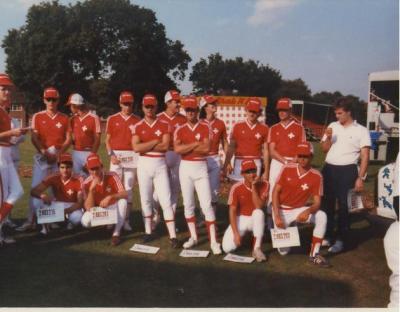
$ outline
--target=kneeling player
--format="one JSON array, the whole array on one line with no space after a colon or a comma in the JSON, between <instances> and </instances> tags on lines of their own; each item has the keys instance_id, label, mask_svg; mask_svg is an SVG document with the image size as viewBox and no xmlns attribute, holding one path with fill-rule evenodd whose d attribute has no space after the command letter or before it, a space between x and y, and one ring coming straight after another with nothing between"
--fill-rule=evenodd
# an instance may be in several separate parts
<instances>
[{"instance_id":1,"label":"kneeling player","mask_svg":"<svg viewBox=\"0 0 400 312\"><path fill-rule=\"evenodd\" d=\"M272 196L273 212L273 217L276 227L285 229L284 228L294 222L303 223L311 223L315 224L309 258L312 263L321 266L329 266L329 262L319 254L320 247L326 230L327 218L325 213L319 209L323 191L322 176L317 170L311 168L312 152L311 145L307 142L297 145L297 164L289 164L283 167L276 181ZM290 248L279 248L278 250L281 255L286 255L290 250ZM311 196L313 201L311 207L306 205Z\"/></svg>"},{"instance_id":2,"label":"kneeling player","mask_svg":"<svg viewBox=\"0 0 400 312\"><path fill-rule=\"evenodd\" d=\"M127 211L127 199L128 195L124 188L120 179L114 172L104 172L101 160L97 154L92 153L87 157L86 165L90 175L84 182L84 207L86 211L83 216L81 222L84 227L91 227L92 218L92 214L90 210L94 207L111 208L117 208L117 223L112 234L111 245L115 246L120 243L120 232L124 222Z\"/></svg>"},{"instance_id":3,"label":"kneeling player","mask_svg":"<svg viewBox=\"0 0 400 312\"><path fill-rule=\"evenodd\" d=\"M54 202L61 203L64 205L64 212L69 221L67 228L71 229L76 225L80 224L82 216L83 199L82 188L83 183L82 178L78 176L74 176L72 171L73 163L71 154L67 153L59 155L58 162L58 166L59 172L49 175L40 183L31 190L31 196L42 200L43 204L50 205ZM48 231L47 225L45 223L40 233L43 235L47 235ZM48 195L45 191L50 187L53 196Z\"/></svg>"},{"instance_id":4,"label":"kneeling player","mask_svg":"<svg viewBox=\"0 0 400 312\"><path fill-rule=\"evenodd\" d=\"M256 163L252 160L246 160L241 163L241 174L244 180L233 185L230 191L228 202L230 208L229 213L230 225L225 232L222 243L223 250L227 253L233 251L240 246L243 235L248 231L252 231L254 238L254 245L252 255L258 262L266 261L266 257L261 250L261 245L264 232L265 216L262 210L268 196L269 189L269 185L267 181L261 181L257 174L257 168Z\"/></svg>"}]
</instances>

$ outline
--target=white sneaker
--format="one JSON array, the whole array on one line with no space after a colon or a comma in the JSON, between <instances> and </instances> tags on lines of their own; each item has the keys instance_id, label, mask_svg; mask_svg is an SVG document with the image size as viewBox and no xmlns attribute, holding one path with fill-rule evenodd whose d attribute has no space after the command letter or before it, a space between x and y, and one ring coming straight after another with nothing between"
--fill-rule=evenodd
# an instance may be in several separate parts
<instances>
[{"instance_id":1,"label":"white sneaker","mask_svg":"<svg viewBox=\"0 0 400 312\"><path fill-rule=\"evenodd\" d=\"M329 253L334 253L332 254L341 253L339 252L343 251L344 247L343 241L339 240L337 240L328 250Z\"/></svg>"},{"instance_id":2,"label":"white sneaker","mask_svg":"<svg viewBox=\"0 0 400 312\"><path fill-rule=\"evenodd\" d=\"M259 248L255 248L252 253L252 257L254 257L255 258L257 262L262 262L267 260L266 256L265 255L262 251L261 248L257 247Z\"/></svg>"},{"instance_id":3,"label":"white sneaker","mask_svg":"<svg viewBox=\"0 0 400 312\"><path fill-rule=\"evenodd\" d=\"M331 245L330 241L326 239L323 239L322 244L321 242L321 247L330 247Z\"/></svg>"},{"instance_id":4,"label":"white sneaker","mask_svg":"<svg viewBox=\"0 0 400 312\"><path fill-rule=\"evenodd\" d=\"M186 249L190 248L198 244L198 241L191 237L190 237L188 241L187 241L183 244L183 248Z\"/></svg>"},{"instance_id":5,"label":"white sneaker","mask_svg":"<svg viewBox=\"0 0 400 312\"><path fill-rule=\"evenodd\" d=\"M132 232L132 227L130 225L128 221L125 221L123 227L124 231L130 232L131 230Z\"/></svg>"},{"instance_id":6,"label":"white sneaker","mask_svg":"<svg viewBox=\"0 0 400 312\"><path fill-rule=\"evenodd\" d=\"M222 252L220 243L216 242L214 244L213 242L210 246L212 251L214 255L220 255Z\"/></svg>"},{"instance_id":7,"label":"white sneaker","mask_svg":"<svg viewBox=\"0 0 400 312\"><path fill-rule=\"evenodd\" d=\"M31 222L32 221L26 220L22 225L14 229L19 232L24 232L30 230L34 230L36 228L36 224Z\"/></svg>"},{"instance_id":8,"label":"white sneaker","mask_svg":"<svg viewBox=\"0 0 400 312\"><path fill-rule=\"evenodd\" d=\"M283 256L287 255L290 251L290 247L284 247L280 248L277 248L278 252L281 256Z\"/></svg>"}]
</instances>

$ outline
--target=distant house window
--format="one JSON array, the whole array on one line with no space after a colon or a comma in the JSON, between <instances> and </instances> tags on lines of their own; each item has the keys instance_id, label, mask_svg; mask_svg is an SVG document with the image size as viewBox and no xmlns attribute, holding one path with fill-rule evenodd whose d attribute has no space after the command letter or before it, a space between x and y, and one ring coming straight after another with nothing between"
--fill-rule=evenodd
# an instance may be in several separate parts
<instances>
[{"instance_id":1,"label":"distant house window","mask_svg":"<svg viewBox=\"0 0 400 312\"><path fill-rule=\"evenodd\" d=\"M14 104L11 106L11 111L22 111L22 105Z\"/></svg>"}]
</instances>

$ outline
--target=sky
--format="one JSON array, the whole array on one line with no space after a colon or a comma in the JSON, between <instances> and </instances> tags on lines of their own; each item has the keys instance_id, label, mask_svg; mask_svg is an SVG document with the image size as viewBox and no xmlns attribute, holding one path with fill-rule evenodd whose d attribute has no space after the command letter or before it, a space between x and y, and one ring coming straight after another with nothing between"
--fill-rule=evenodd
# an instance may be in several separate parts
<instances>
[{"instance_id":1,"label":"sky","mask_svg":"<svg viewBox=\"0 0 400 312\"><path fill-rule=\"evenodd\" d=\"M164 24L168 38L181 41L192 59L190 66L213 53L219 53L225 58L242 57L246 60L251 58L280 71L283 79L303 79L314 94L323 91L333 92L337 90L344 94L352 94L366 100L368 91L368 73L372 72L399 69L399 0L204 0L129 0L133 3L156 11L157 20ZM0 0L0 39L2 40L10 28L18 28L24 25L27 11L31 5L41 2L37 0ZM187 79L179 84L184 94L190 93L192 85ZM6 55L0 47L0 72L5 72ZM64 4L77 2L72 0L59 0ZM187 77L191 74L188 68Z\"/></svg>"}]
</instances>

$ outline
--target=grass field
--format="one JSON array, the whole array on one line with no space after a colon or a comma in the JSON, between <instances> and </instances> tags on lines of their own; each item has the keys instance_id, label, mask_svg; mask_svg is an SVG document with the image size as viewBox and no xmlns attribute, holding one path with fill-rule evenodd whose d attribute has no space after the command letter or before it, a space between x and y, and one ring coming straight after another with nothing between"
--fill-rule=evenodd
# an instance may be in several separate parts
<instances>
[{"instance_id":1,"label":"grass field","mask_svg":"<svg viewBox=\"0 0 400 312\"><path fill-rule=\"evenodd\" d=\"M179 257L180 250L170 250L165 230L161 227L159 231L161 237L150 244L161 248L157 255L147 255L134 253L128 250L135 243L140 241L143 230L139 204L137 200L132 210L131 221L134 231L123 235L123 243L117 247L110 247L111 233L101 228L81 229L70 232L64 229L56 230L46 239L39 239L36 232L14 233L18 243L1 248L0 267L0 307L188 307L381 307L387 306L390 289L388 283L390 272L386 264L382 241L388 224L360 215L353 219L350 250L329 259L334 267L327 269L317 268L307 263L307 254L312 229L308 226L301 228L302 246L283 258L273 248L268 234L262 248L269 256L268 263L239 264L223 261L223 256L210 256L204 259L187 259ZM21 178L26 194L17 204L12 214L13 219L21 223L26 215L30 178ZM221 238L228 223L228 212L223 195L217 213L219 233ZM22 165L31 165L33 152L32 146L28 140L21 147ZM182 240L188 236L183 216L183 208L179 206L177 217L179 230L178 238ZM371 166L366 190L373 193L374 179L378 166ZM204 227L200 236L203 240L197 249L208 249ZM314 164L319 168L323 161L321 153L318 149ZM237 254L249 255L249 244ZM105 159L104 146L100 154ZM137 188L134 196L138 200Z\"/></svg>"}]
</instances>

